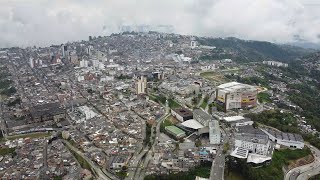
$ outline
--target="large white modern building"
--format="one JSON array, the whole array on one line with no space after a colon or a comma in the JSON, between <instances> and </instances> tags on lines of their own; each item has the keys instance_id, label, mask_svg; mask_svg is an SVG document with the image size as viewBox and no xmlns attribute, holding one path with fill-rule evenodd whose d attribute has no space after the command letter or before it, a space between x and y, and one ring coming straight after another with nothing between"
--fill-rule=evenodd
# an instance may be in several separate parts
<instances>
[{"instance_id":1,"label":"large white modern building","mask_svg":"<svg viewBox=\"0 0 320 180\"><path fill-rule=\"evenodd\" d=\"M235 148L239 147L240 148L245 149L250 153L257 154L265 156L268 155L268 151L270 147L270 142L267 134L265 134L262 130L253 128L252 126L240 126L242 127L238 127L238 130L235 134Z\"/></svg>"},{"instance_id":2,"label":"large white modern building","mask_svg":"<svg viewBox=\"0 0 320 180\"><path fill-rule=\"evenodd\" d=\"M266 129L260 129L268 135L269 139L278 144L288 147L302 149L304 146L304 142L302 136L298 134L286 133L278 131L273 130L273 129L268 128Z\"/></svg>"},{"instance_id":3,"label":"large white modern building","mask_svg":"<svg viewBox=\"0 0 320 180\"><path fill-rule=\"evenodd\" d=\"M223 84L219 86L216 90L216 98L217 102L223 106L225 110L234 109L246 108L256 106L257 100L257 90L258 89L253 86L236 82L228 82L230 83Z\"/></svg>"}]
</instances>

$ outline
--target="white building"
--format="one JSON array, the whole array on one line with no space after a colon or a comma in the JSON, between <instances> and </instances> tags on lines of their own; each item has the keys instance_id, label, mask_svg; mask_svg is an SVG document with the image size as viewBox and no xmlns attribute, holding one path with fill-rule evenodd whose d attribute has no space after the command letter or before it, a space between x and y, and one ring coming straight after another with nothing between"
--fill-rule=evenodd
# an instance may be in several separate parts
<instances>
[{"instance_id":1,"label":"white building","mask_svg":"<svg viewBox=\"0 0 320 180\"><path fill-rule=\"evenodd\" d=\"M88 46L86 50L86 52L90 57L92 54L93 46Z\"/></svg>"},{"instance_id":2,"label":"white building","mask_svg":"<svg viewBox=\"0 0 320 180\"><path fill-rule=\"evenodd\" d=\"M80 67L88 67L88 61L86 60L81 60L80 63Z\"/></svg>"},{"instance_id":3,"label":"white building","mask_svg":"<svg viewBox=\"0 0 320 180\"><path fill-rule=\"evenodd\" d=\"M237 109L251 107L256 106L257 102L257 89L253 86L236 82L229 82L231 83L226 83L219 86L218 87L216 91L216 98L217 102L223 105L225 109L226 110L233 109Z\"/></svg>"},{"instance_id":4,"label":"white building","mask_svg":"<svg viewBox=\"0 0 320 180\"><path fill-rule=\"evenodd\" d=\"M219 126L219 122L215 120L210 122L209 123L209 136L210 144L220 144L221 140L221 134Z\"/></svg>"},{"instance_id":5,"label":"white building","mask_svg":"<svg viewBox=\"0 0 320 180\"><path fill-rule=\"evenodd\" d=\"M269 65L269 66L284 67L288 67L288 64L286 63L284 63L276 61L263 61L263 64Z\"/></svg>"},{"instance_id":6,"label":"white building","mask_svg":"<svg viewBox=\"0 0 320 180\"><path fill-rule=\"evenodd\" d=\"M267 129L260 129L267 134L270 140L278 144L288 147L301 149L304 148L304 142L302 136L298 134L286 133L278 131L273 130L274 129Z\"/></svg>"},{"instance_id":7,"label":"white building","mask_svg":"<svg viewBox=\"0 0 320 180\"><path fill-rule=\"evenodd\" d=\"M222 119L232 126L237 126L235 127L243 126L252 125L253 123L254 122L249 119L242 116L232 116L228 117L225 117Z\"/></svg>"},{"instance_id":8,"label":"white building","mask_svg":"<svg viewBox=\"0 0 320 180\"><path fill-rule=\"evenodd\" d=\"M29 59L29 64L31 68L34 68L34 59L32 58Z\"/></svg>"},{"instance_id":9,"label":"white building","mask_svg":"<svg viewBox=\"0 0 320 180\"><path fill-rule=\"evenodd\" d=\"M197 42L192 40L190 45L192 49L197 47Z\"/></svg>"},{"instance_id":10,"label":"white building","mask_svg":"<svg viewBox=\"0 0 320 180\"><path fill-rule=\"evenodd\" d=\"M268 155L268 151L270 147L270 142L268 136L264 132L259 129L256 129L251 126L240 126L242 127L238 127L238 131L235 134L235 147L239 147L248 150L249 153L264 155L264 156Z\"/></svg>"}]
</instances>

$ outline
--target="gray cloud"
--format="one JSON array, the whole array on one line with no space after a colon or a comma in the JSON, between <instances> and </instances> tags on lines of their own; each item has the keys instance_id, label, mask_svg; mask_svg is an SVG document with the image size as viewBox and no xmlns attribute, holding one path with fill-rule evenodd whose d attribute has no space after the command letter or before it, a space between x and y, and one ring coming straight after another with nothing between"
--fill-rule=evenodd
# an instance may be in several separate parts
<instances>
[{"instance_id":1,"label":"gray cloud","mask_svg":"<svg viewBox=\"0 0 320 180\"><path fill-rule=\"evenodd\" d=\"M310 42L319 43L320 16L318 12L320 11L320 4L315 0L218 0L140 0L53 0L1 0L0 5L0 47L13 46L21 46L38 45L42 46L70 41L85 39L90 35L107 35L118 30L119 25L137 25L141 24L158 25L162 24L174 26L176 33L220 37L233 36L246 39L264 40L281 43L291 42L297 40L297 38Z\"/></svg>"}]
</instances>

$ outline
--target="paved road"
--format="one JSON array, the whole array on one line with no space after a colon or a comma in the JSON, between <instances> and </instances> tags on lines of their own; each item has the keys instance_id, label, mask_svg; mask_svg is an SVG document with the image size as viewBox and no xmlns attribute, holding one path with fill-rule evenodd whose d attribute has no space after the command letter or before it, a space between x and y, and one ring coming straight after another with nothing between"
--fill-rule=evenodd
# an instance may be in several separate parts
<instances>
[{"instance_id":1,"label":"paved road","mask_svg":"<svg viewBox=\"0 0 320 180\"><path fill-rule=\"evenodd\" d=\"M223 145L220 145L218 150L217 151L216 156L212 164L211 170L210 173L210 180L222 180L224 179L224 175L225 159L225 155L223 152ZM229 131L225 131L224 125L222 129L224 133L223 140L224 143L229 143L230 139L229 137L230 133Z\"/></svg>"},{"instance_id":2,"label":"paved road","mask_svg":"<svg viewBox=\"0 0 320 180\"><path fill-rule=\"evenodd\" d=\"M72 150L75 152L88 162L91 167L95 171L99 178L100 179L107 180L111 179L113 180L117 180L118 178L110 173L106 172L108 171L103 171L99 168L101 167L96 166L96 165L92 160L88 158L80 151L69 143L68 141L64 140L63 142Z\"/></svg>"},{"instance_id":3,"label":"paved road","mask_svg":"<svg viewBox=\"0 0 320 180\"><path fill-rule=\"evenodd\" d=\"M130 166L130 167L134 168L130 170L129 173L128 177L125 179L131 180L135 179L136 175L139 170L140 162L141 162L141 158L149 151L148 147L145 147L133 161Z\"/></svg>"},{"instance_id":4,"label":"paved road","mask_svg":"<svg viewBox=\"0 0 320 180\"><path fill-rule=\"evenodd\" d=\"M314 162L313 162L309 164L297 167L289 171L285 176L285 180L305 180L311 177L320 173L320 150L316 148L313 146L306 144L309 147L313 154L315 158Z\"/></svg>"},{"instance_id":5,"label":"paved road","mask_svg":"<svg viewBox=\"0 0 320 180\"><path fill-rule=\"evenodd\" d=\"M218 148L220 149L217 152L216 157L213 162L212 164L210 176L210 180L220 180L224 179L224 175L223 170L224 172L225 159L225 155L221 152L223 151L222 148Z\"/></svg>"},{"instance_id":6,"label":"paved road","mask_svg":"<svg viewBox=\"0 0 320 180\"><path fill-rule=\"evenodd\" d=\"M144 159L144 161L140 161L139 166L137 169L136 173L134 177L134 180L141 180L144 178L146 170L145 172L145 168L146 169L149 162L152 158L152 154L154 151L154 149L158 142L160 135L160 128L161 124L166 118L170 116L170 114L164 114L164 115L160 117L157 121L156 128L156 132L154 132L154 125L152 128L152 135L156 137L154 141L152 143L152 147L149 149L148 150ZM144 168L144 172L143 170Z\"/></svg>"}]
</instances>

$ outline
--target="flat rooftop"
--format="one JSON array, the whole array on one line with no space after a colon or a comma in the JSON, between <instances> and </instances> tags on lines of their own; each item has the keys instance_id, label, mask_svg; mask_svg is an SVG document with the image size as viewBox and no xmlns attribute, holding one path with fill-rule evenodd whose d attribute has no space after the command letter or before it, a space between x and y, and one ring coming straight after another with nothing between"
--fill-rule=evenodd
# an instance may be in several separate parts
<instances>
[{"instance_id":1,"label":"flat rooftop","mask_svg":"<svg viewBox=\"0 0 320 180\"><path fill-rule=\"evenodd\" d=\"M223 84L219 86L218 85L218 89L223 91L226 92L232 92L243 89L250 90L255 90L257 89L253 86L246 84L244 84L236 82L231 82Z\"/></svg>"},{"instance_id":2,"label":"flat rooftop","mask_svg":"<svg viewBox=\"0 0 320 180\"><path fill-rule=\"evenodd\" d=\"M189 110L185 108L177 108L172 110L181 116L184 117L188 117L193 116L193 113Z\"/></svg>"},{"instance_id":3,"label":"flat rooftop","mask_svg":"<svg viewBox=\"0 0 320 180\"><path fill-rule=\"evenodd\" d=\"M179 128L175 126L166 126L165 129L177 135L180 134L186 133L184 131Z\"/></svg>"},{"instance_id":4,"label":"flat rooftop","mask_svg":"<svg viewBox=\"0 0 320 180\"><path fill-rule=\"evenodd\" d=\"M223 119L228 122L238 121L246 119L242 116L231 116L229 117L224 117Z\"/></svg>"},{"instance_id":5,"label":"flat rooftop","mask_svg":"<svg viewBox=\"0 0 320 180\"><path fill-rule=\"evenodd\" d=\"M268 128L264 129L266 131L270 134L278 139L280 139L290 141L295 141L304 142L303 137L300 135L299 134L287 133L276 131L272 129Z\"/></svg>"},{"instance_id":6,"label":"flat rooftop","mask_svg":"<svg viewBox=\"0 0 320 180\"><path fill-rule=\"evenodd\" d=\"M194 129L200 129L204 127L202 124L197 121L193 119L189 119L191 120L184 121L184 122L180 124L182 125L189 128Z\"/></svg>"}]
</instances>

